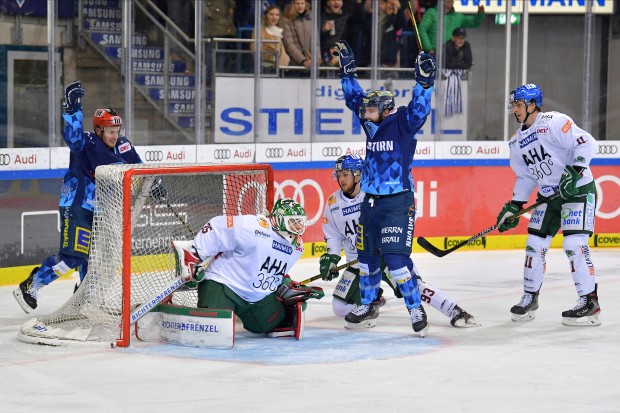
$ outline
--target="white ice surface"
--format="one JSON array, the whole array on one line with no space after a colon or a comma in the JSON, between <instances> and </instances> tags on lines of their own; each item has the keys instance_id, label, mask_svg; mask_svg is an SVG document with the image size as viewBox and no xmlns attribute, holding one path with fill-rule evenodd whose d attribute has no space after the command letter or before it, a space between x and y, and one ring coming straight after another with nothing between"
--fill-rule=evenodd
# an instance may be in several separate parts
<instances>
[{"instance_id":1,"label":"white ice surface","mask_svg":"<svg viewBox=\"0 0 620 413\"><path fill-rule=\"evenodd\" d=\"M561 324L561 311L574 307L577 297L564 252L555 248L548 254L547 269L536 319L528 323L511 323L508 309L519 301L522 291L523 251L455 252L441 259L422 253L412 255L425 280L450 294L483 325L477 328L459 329L450 326L447 318L427 306L431 327L427 339L414 336L404 304L391 295L381 312L376 328L363 331L344 330L342 320L331 315L331 293L334 283L318 282L328 293L322 301L310 301L306 315L306 337L302 340L261 338L239 329L233 350L198 349L134 341L129 349L60 348L20 343L15 337L20 325L29 319L10 295L13 287L0 287L0 411L5 412L356 412L620 412L620 249L592 249L592 257L597 270L602 326L585 328L566 327ZM64 302L73 291L73 281L59 281L40 291L39 306L34 315L48 314ZM318 274L318 259L302 260L290 273L298 281Z\"/></svg>"}]
</instances>

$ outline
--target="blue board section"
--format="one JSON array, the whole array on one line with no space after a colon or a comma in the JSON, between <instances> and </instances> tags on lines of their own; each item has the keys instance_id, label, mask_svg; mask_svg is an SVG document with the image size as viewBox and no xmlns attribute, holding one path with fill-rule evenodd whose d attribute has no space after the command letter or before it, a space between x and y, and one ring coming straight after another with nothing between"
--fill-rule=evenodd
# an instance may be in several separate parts
<instances>
[{"instance_id":1,"label":"blue board section","mask_svg":"<svg viewBox=\"0 0 620 413\"><path fill-rule=\"evenodd\" d=\"M134 76L135 82L141 86L154 87L152 86L163 87L164 85L164 80L165 80L163 75L154 75L140 74ZM195 76L191 75L171 75L168 77L169 83L169 87L195 87Z\"/></svg>"}]
</instances>

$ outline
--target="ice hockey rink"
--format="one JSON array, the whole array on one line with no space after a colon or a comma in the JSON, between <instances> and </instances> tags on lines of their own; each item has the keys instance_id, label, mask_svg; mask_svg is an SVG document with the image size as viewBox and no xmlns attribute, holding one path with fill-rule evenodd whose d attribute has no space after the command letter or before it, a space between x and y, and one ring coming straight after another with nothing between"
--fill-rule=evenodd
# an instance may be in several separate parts
<instances>
[{"instance_id":1,"label":"ice hockey rink","mask_svg":"<svg viewBox=\"0 0 620 413\"><path fill-rule=\"evenodd\" d=\"M602 326L585 328L566 327L561 324L561 312L574 306L577 298L563 250L553 248L548 255L547 268L536 319L528 323L511 323L508 309L519 301L522 291L522 251L485 251L455 252L441 259L422 252L412 255L425 280L453 296L483 326L469 329L456 329L436 310L426 307L431 326L427 338L415 337L402 301L389 294L375 328L362 331L344 330L342 320L331 315L331 293L334 283L318 282L328 293L321 301L311 301L306 314L306 327L304 340L262 338L239 329L233 350L200 349L134 341L129 348L108 349L53 347L20 343L15 337L20 325L30 319L13 300L10 287L0 287L0 410L4 412L277 412L444 412L465 411L488 412L620 412L620 249L592 249L592 256L597 272ZM38 314L48 314L64 302L73 291L74 282L60 281L40 291ZM318 274L318 259L304 259L289 273L299 280Z\"/></svg>"}]
</instances>

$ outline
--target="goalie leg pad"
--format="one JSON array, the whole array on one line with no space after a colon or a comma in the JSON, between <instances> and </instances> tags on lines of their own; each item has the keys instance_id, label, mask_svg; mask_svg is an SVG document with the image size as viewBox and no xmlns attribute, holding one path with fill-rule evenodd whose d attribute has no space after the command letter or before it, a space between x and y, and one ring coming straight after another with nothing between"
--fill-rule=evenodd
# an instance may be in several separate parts
<instances>
[{"instance_id":1,"label":"goalie leg pad","mask_svg":"<svg viewBox=\"0 0 620 413\"><path fill-rule=\"evenodd\" d=\"M304 332L305 317L301 302L297 302L292 306L285 307L285 317L282 322L278 326L268 333L268 336L273 338L286 337L293 337L297 340L302 340Z\"/></svg>"}]
</instances>

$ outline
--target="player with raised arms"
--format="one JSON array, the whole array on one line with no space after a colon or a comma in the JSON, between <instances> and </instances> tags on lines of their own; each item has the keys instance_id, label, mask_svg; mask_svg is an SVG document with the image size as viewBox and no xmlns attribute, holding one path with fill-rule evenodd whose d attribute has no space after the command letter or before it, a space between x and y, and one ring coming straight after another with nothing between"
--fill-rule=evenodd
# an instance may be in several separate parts
<instances>
[{"instance_id":1,"label":"player with raised arms","mask_svg":"<svg viewBox=\"0 0 620 413\"><path fill-rule=\"evenodd\" d=\"M356 66L353 51L345 40L337 43L341 82L347 107L358 116L366 137L366 153L364 171L361 180L361 188L366 194L361 206L356 245L359 258L361 303L344 318L349 323L357 324L379 317L379 306L377 300L381 277L380 262L384 260L397 284L409 313L413 330L424 338L428 329L427 317L421 302L420 292L411 257L415 217L414 186L411 170L417 142L416 135L422 127L430 113L436 67L434 57L425 53L420 53L415 60L415 75L416 83L412 90L412 98L407 106L396 108L393 93L383 90L377 90L366 94L357 81ZM387 237L382 235L397 232L399 236Z\"/></svg>"}]
</instances>

